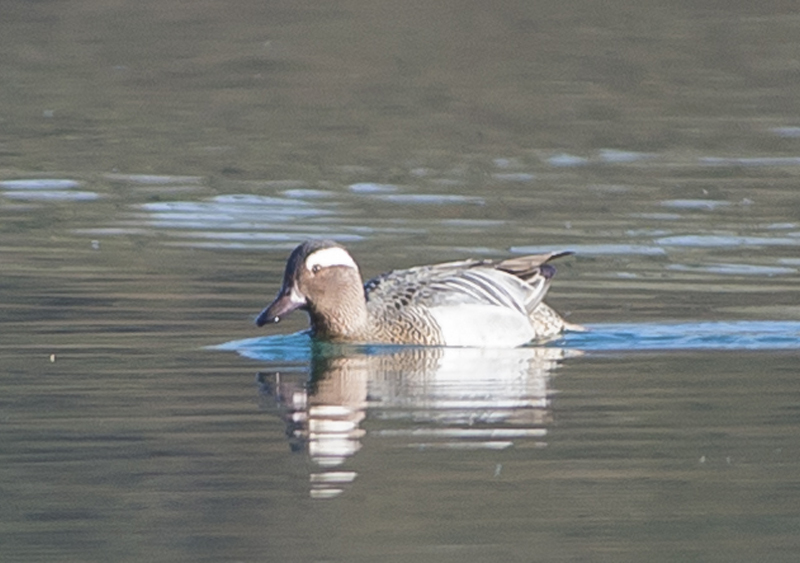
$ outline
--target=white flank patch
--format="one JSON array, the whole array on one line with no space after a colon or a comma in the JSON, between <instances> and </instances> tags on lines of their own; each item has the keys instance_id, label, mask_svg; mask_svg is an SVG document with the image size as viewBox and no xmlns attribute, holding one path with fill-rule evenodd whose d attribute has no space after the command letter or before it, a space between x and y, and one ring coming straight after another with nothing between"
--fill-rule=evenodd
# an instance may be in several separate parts
<instances>
[{"instance_id":1,"label":"white flank patch","mask_svg":"<svg viewBox=\"0 0 800 563\"><path fill-rule=\"evenodd\" d=\"M535 332L528 318L516 311L502 307L476 304L465 304L461 305L434 307L429 311L440 328L446 346L501 348L513 348L527 343L535 337Z\"/></svg>"},{"instance_id":2,"label":"white flank patch","mask_svg":"<svg viewBox=\"0 0 800 563\"><path fill-rule=\"evenodd\" d=\"M305 265L307 270L311 271L317 266L323 268L337 266L351 267L357 269L356 263L347 251L342 248L336 247L330 247L313 252L306 260Z\"/></svg>"}]
</instances>

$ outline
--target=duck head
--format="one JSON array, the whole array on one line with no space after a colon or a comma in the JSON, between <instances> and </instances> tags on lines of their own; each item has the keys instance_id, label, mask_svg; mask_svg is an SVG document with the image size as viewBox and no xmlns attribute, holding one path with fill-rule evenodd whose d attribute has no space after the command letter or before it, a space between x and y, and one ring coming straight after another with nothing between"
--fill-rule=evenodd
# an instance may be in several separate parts
<instances>
[{"instance_id":1,"label":"duck head","mask_svg":"<svg viewBox=\"0 0 800 563\"><path fill-rule=\"evenodd\" d=\"M296 248L289 257L284 274L282 286L275 300L260 313L255 322L260 327L269 322L278 322L285 316L298 309L308 311L314 332L336 337L339 332L346 331L345 325L362 322L366 312L363 285L356 262L342 246L332 241L307 241Z\"/></svg>"}]
</instances>

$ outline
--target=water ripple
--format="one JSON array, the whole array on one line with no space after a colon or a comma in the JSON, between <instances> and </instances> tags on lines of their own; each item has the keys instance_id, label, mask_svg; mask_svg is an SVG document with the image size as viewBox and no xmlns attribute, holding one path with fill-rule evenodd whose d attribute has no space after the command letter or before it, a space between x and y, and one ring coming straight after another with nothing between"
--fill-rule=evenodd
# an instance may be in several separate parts
<instances>
[{"instance_id":1,"label":"water ripple","mask_svg":"<svg viewBox=\"0 0 800 563\"><path fill-rule=\"evenodd\" d=\"M598 244L594 245L586 244L575 244L573 245L568 245L568 249L576 254L583 255L639 255L656 256L665 255L666 251L662 248L644 245L618 244ZM534 254L548 252L554 250L550 247L530 246L514 246L509 249L511 253L528 254Z\"/></svg>"},{"instance_id":2,"label":"water ripple","mask_svg":"<svg viewBox=\"0 0 800 563\"><path fill-rule=\"evenodd\" d=\"M800 238L776 237L742 236L728 235L677 235L656 239L655 243L665 246L698 247L727 247L750 246L793 246L800 245Z\"/></svg>"},{"instance_id":3,"label":"water ripple","mask_svg":"<svg viewBox=\"0 0 800 563\"><path fill-rule=\"evenodd\" d=\"M612 352L646 350L759 350L800 349L800 321L711 321L709 322L603 324L588 325L589 331L581 333L573 332L565 334L563 338L551 344L558 347L588 351L607 351Z\"/></svg>"},{"instance_id":4,"label":"water ripple","mask_svg":"<svg viewBox=\"0 0 800 563\"><path fill-rule=\"evenodd\" d=\"M53 201L88 201L97 199L101 197L99 193L84 191L58 190L48 190L37 189L33 190L3 191L2 196L12 199L34 200Z\"/></svg>"},{"instance_id":5,"label":"water ripple","mask_svg":"<svg viewBox=\"0 0 800 563\"><path fill-rule=\"evenodd\" d=\"M664 323L600 323L587 325L588 332L567 332L558 340L551 342L545 346L583 352L597 351L612 352L645 351L717 350L800 350L800 321L703 321L699 322ZM308 330L294 334L265 336L233 341L208 347L213 350L234 351L243 356L251 359L274 362L305 362L311 358L312 339ZM387 347L375 347L363 346L358 349L365 354L383 353Z\"/></svg>"},{"instance_id":6,"label":"water ripple","mask_svg":"<svg viewBox=\"0 0 800 563\"><path fill-rule=\"evenodd\" d=\"M0 181L0 188L10 190L63 190L75 188L81 186L81 182L69 179L20 179L16 180L8 180Z\"/></svg>"},{"instance_id":7,"label":"water ripple","mask_svg":"<svg viewBox=\"0 0 800 563\"><path fill-rule=\"evenodd\" d=\"M677 271L709 273L731 275L764 275L768 276L797 273L797 269L787 267L767 266L744 264L720 264L698 265L671 264L666 269Z\"/></svg>"}]
</instances>

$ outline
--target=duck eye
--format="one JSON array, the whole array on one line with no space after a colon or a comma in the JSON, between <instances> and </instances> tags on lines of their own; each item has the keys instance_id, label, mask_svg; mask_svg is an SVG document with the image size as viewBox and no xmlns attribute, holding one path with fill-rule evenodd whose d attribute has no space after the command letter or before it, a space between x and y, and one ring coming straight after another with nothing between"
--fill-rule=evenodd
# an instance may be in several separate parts
<instances>
[{"instance_id":1,"label":"duck eye","mask_svg":"<svg viewBox=\"0 0 800 563\"><path fill-rule=\"evenodd\" d=\"M317 264L316 264L312 266L312 271L315 275L317 273L321 270L321 266Z\"/></svg>"}]
</instances>

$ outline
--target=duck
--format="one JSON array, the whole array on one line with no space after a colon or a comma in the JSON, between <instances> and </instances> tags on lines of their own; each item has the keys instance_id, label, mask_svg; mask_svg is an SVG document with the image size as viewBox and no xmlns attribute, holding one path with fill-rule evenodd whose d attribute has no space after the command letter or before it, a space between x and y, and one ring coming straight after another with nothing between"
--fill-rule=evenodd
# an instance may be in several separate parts
<instances>
[{"instance_id":1,"label":"duck","mask_svg":"<svg viewBox=\"0 0 800 563\"><path fill-rule=\"evenodd\" d=\"M278 322L297 309L308 313L312 338L335 343L499 348L513 348L533 342L556 338L565 331L585 330L582 326L567 322L543 300L556 270L549 262L572 253L567 251L521 256L500 260L470 259L389 271L364 283L357 263L344 246L329 240L309 240L296 247L288 258L281 287L276 297L255 319L256 326Z\"/></svg>"}]
</instances>

